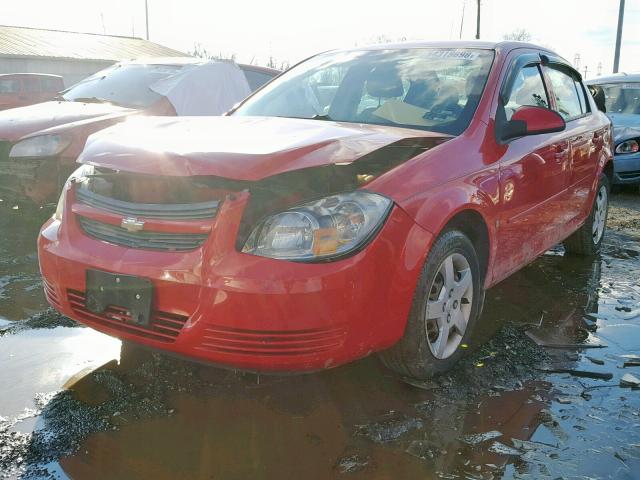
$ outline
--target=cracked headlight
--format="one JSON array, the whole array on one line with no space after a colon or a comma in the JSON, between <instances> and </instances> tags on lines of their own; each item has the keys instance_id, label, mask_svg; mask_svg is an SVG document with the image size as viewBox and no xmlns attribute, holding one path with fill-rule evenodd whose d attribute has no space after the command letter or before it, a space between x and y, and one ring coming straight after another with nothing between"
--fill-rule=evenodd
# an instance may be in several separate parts
<instances>
[{"instance_id":1,"label":"cracked headlight","mask_svg":"<svg viewBox=\"0 0 640 480\"><path fill-rule=\"evenodd\" d=\"M66 198L66 193L73 183L82 182L86 178L94 173L94 167L90 165L82 165L72 173L65 183L58 201L56 209L53 217L55 220L62 221L63 217L64 206Z\"/></svg>"},{"instance_id":2,"label":"cracked headlight","mask_svg":"<svg viewBox=\"0 0 640 480\"><path fill-rule=\"evenodd\" d=\"M640 145L637 139L631 139L626 141L625 141L618 144L615 149L615 153L620 154L624 154L637 153L640 149Z\"/></svg>"},{"instance_id":3,"label":"cracked headlight","mask_svg":"<svg viewBox=\"0 0 640 480\"><path fill-rule=\"evenodd\" d=\"M53 135L43 135L31 137L20 141L14 144L10 152L9 156L14 158L27 157L40 157L55 156L59 154L71 144L71 138L64 135L51 134Z\"/></svg>"},{"instance_id":4,"label":"cracked headlight","mask_svg":"<svg viewBox=\"0 0 640 480\"><path fill-rule=\"evenodd\" d=\"M243 252L271 258L308 261L337 258L350 253L359 248L372 238L385 221L392 204L391 200L381 195L362 191L334 195L310 202L270 216L260 222L249 236L242 250Z\"/></svg>"}]
</instances>

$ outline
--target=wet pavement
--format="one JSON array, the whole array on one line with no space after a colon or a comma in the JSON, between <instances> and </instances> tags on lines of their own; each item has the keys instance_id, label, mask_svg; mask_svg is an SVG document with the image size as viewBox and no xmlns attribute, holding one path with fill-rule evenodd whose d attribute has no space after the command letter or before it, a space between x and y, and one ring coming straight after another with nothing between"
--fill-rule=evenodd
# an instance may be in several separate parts
<instances>
[{"instance_id":1,"label":"wet pavement","mask_svg":"<svg viewBox=\"0 0 640 480\"><path fill-rule=\"evenodd\" d=\"M558 247L488 292L478 345L469 345L469 354L452 373L426 382L405 382L383 368L375 356L322 373L289 377L259 376L228 371L182 361L127 344L74 324L47 307L42 293L35 252L36 230L50 211L17 209L0 204L0 478L153 479L340 478L385 479L412 478L617 478L640 479L640 389L619 386L624 374L640 375L640 196L623 194L624 206L613 211L614 220L601 258L593 260L565 256Z\"/></svg>"}]
</instances>

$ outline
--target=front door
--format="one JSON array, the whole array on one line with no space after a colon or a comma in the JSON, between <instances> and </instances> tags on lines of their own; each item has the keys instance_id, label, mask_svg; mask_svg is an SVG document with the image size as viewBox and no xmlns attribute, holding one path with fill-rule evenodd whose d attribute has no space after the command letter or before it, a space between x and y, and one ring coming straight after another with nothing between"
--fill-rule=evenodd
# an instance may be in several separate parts
<instances>
[{"instance_id":1,"label":"front door","mask_svg":"<svg viewBox=\"0 0 640 480\"><path fill-rule=\"evenodd\" d=\"M570 144L564 132L521 137L509 141L500 162L501 211L498 228L496 261L493 276L495 280L502 279L533 259L548 248L561 240L558 234L570 179ZM505 93L497 108L504 109L496 115L508 121L518 107L529 105L550 108L551 104L543 78L540 64L537 62L522 66L516 75L510 92Z\"/></svg>"}]
</instances>

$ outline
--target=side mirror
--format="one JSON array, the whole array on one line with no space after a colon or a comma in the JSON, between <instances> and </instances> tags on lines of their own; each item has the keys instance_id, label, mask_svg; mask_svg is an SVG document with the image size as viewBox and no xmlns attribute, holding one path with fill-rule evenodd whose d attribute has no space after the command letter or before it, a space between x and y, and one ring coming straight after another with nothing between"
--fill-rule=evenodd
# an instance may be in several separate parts
<instances>
[{"instance_id":1,"label":"side mirror","mask_svg":"<svg viewBox=\"0 0 640 480\"><path fill-rule=\"evenodd\" d=\"M606 114L605 95L604 91L601 86L593 85L588 85L588 89L591 94L598 109Z\"/></svg>"},{"instance_id":2,"label":"side mirror","mask_svg":"<svg viewBox=\"0 0 640 480\"><path fill-rule=\"evenodd\" d=\"M504 140L531 135L558 132L563 131L566 127L566 122L558 113L545 107L529 106L522 106L515 111L510 120L505 123L501 137Z\"/></svg>"}]
</instances>

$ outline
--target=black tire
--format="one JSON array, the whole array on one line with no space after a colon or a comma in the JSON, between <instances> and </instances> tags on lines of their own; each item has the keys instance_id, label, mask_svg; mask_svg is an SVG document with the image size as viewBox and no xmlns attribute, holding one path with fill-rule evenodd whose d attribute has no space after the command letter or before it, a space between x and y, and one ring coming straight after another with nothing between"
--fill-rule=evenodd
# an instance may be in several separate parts
<instances>
[{"instance_id":1,"label":"black tire","mask_svg":"<svg viewBox=\"0 0 640 480\"><path fill-rule=\"evenodd\" d=\"M468 344L482 309L484 297L483 281L481 277L478 257L472 242L460 231L452 230L441 234L435 242L428 256L418 281L404 335L398 343L378 355L387 367L403 376L419 379L426 379L451 369L464 353L465 349L461 345ZM428 298L434 287L436 278L445 259L454 254L459 254L466 259L472 278L472 297L469 316L466 329L455 351L445 359L438 358L433 354L427 328L426 311Z\"/></svg>"},{"instance_id":2,"label":"black tire","mask_svg":"<svg viewBox=\"0 0 640 480\"><path fill-rule=\"evenodd\" d=\"M591 211L585 223L573 234L563 242L566 253L587 256L594 256L599 254L606 229L606 222L609 204L610 184L606 175L601 174ZM602 227L602 232L596 237L593 231L595 223L599 217L599 209L597 208L601 194L604 194L604 217Z\"/></svg>"}]
</instances>

